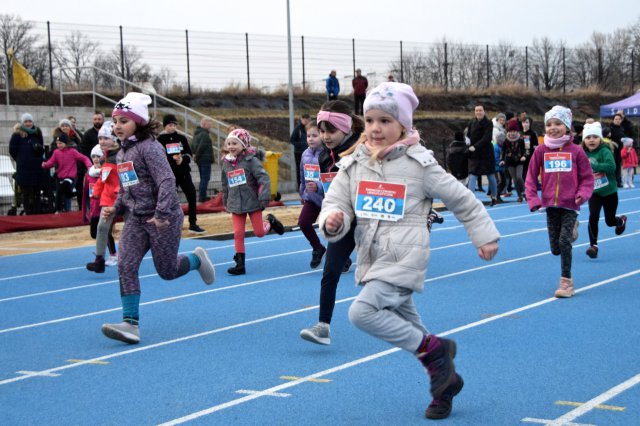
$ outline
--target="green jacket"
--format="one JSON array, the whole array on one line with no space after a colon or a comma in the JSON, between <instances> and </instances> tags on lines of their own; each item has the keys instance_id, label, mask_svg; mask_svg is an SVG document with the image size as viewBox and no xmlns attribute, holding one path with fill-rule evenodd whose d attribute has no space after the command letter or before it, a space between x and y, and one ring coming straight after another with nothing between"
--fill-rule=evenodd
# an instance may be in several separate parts
<instances>
[{"instance_id":1,"label":"green jacket","mask_svg":"<svg viewBox=\"0 0 640 426\"><path fill-rule=\"evenodd\" d=\"M616 166L612 150L610 148L608 143L604 142L594 150L592 151L585 150L590 161L594 176L594 194L604 197L617 192L617 183L615 174Z\"/></svg>"},{"instance_id":2,"label":"green jacket","mask_svg":"<svg viewBox=\"0 0 640 426\"><path fill-rule=\"evenodd\" d=\"M213 152L212 141L209 135L209 131L199 126L195 129L193 140L191 145L193 153L195 157L197 163L211 164L213 161Z\"/></svg>"}]
</instances>

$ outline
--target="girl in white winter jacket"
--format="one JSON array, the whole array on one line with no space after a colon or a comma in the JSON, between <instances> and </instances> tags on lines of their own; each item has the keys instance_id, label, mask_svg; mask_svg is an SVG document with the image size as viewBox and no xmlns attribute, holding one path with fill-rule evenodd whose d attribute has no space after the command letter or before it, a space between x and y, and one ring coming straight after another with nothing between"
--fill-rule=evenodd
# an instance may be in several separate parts
<instances>
[{"instance_id":1,"label":"girl in white winter jacket","mask_svg":"<svg viewBox=\"0 0 640 426\"><path fill-rule=\"evenodd\" d=\"M355 216L358 223L355 232L357 255L356 283L365 286L349 309L350 321L365 332L415 354L429 372L433 399L426 411L427 418L445 418L451 413L453 397L462 390L463 380L456 372L452 361L456 351L456 342L430 334L422 322L412 298L414 291L422 292L429 255L429 234L427 228L427 217L434 198L440 198L464 226L480 257L488 261L496 255L500 235L480 201L465 187L438 165L431 152L420 145L418 132L412 130L412 115L419 102L410 85L386 81L368 94L364 104L365 131L358 143L338 164L340 171L333 181L324 201L320 217L320 229L328 241L337 241L347 233Z\"/></svg>"}]
</instances>

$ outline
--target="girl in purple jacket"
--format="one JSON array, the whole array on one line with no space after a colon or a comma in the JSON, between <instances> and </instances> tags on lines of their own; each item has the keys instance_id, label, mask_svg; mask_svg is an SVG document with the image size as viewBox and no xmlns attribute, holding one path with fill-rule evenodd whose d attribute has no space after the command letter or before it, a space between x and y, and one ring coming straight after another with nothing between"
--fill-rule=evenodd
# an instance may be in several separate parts
<instances>
[{"instance_id":1,"label":"girl in purple jacket","mask_svg":"<svg viewBox=\"0 0 640 426\"><path fill-rule=\"evenodd\" d=\"M312 248L312 258L309 266L314 269L319 266L326 251L325 247L320 241L313 226L319 216L324 196L324 190L320 178L319 156L323 149L317 122L314 120L307 124L306 129L308 148L303 152L299 166L301 179L299 190L300 195L303 201L303 206L298 220L298 224L302 232L309 242Z\"/></svg>"},{"instance_id":2,"label":"girl in purple jacket","mask_svg":"<svg viewBox=\"0 0 640 426\"><path fill-rule=\"evenodd\" d=\"M567 298L574 295L574 283L571 275L572 253L572 243L578 238L578 224L577 217L581 205L591 198L594 186L594 179L589 159L580 145L574 145L571 134L572 112L568 108L556 105L545 114L545 129L544 144L537 147L534 152L529 165L526 181L526 198L531 211L538 211L541 207L546 209L551 254L561 257L561 275L559 285L554 297ZM537 191L537 183L539 177L541 184L541 197Z\"/></svg>"},{"instance_id":3,"label":"girl in purple jacket","mask_svg":"<svg viewBox=\"0 0 640 426\"><path fill-rule=\"evenodd\" d=\"M120 237L118 268L123 315L123 322L114 324L103 324L102 333L109 338L132 344L139 343L139 308L140 296L139 267L146 253L151 249L153 261L159 276L166 280L172 280L197 269L206 284L211 284L215 278L214 267L204 248L198 247L186 256L178 254L179 245L184 218L177 195L174 175L167 160L164 148L155 138L159 123L149 119L148 108L151 99L148 95L132 92L115 105L112 115L114 123L113 130L121 145L121 149L116 158L118 176L120 181L120 189L114 207L103 207L102 212L105 221L115 214L125 216L125 224Z\"/></svg>"}]
</instances>

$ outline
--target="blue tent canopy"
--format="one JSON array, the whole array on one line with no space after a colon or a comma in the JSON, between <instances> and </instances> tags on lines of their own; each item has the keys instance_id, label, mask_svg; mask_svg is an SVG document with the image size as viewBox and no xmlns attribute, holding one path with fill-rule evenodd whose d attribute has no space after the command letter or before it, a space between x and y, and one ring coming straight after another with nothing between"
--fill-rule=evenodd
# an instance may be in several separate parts
<instances>
[{"instance_id":1,"label":"blue tent canopy","mask_svg":"<svg viewBox=\"0 0 640 426\"><path fill-rule=\"evenodd\" d=\"M619 110L623 110L626 117L640 117L640 90L633 95L625 99L606 105L600 105L600 117L612 117Z\"/></svg>"}]
</instances>

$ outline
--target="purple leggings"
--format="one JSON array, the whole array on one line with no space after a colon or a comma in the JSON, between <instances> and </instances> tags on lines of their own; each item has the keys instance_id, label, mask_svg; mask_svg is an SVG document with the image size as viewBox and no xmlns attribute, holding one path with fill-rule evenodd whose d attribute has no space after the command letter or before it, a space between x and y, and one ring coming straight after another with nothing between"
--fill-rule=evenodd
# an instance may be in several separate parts
<instances>
[{"instance_id":1,"label":"purple leggings","mask_svg":"<svg viewBox=\"0 0 640 426\"><path fill-rule=\"evenodd\" d=\"M314 250L320 250L323 246L320 241L313 226L319 216L321 209L320 207L313 203L305 200L299 216L298 223L302 232L309 242Z\"/></svg>"},{"instance_id":2,"label":"purple leggings","mask_svg":"<svg viewBox=\"0 0 640 426\"><path fill-rule=\"evenodd\" d=\"M186 274L189 270L189 262L186 256L178 255L178 251L184 217L181 209L177 209L175 214L169 218L169 227L159 231L154 224L147 223L148 217L135 216L131 213L126 217L124 227L121 234L119 249L118 269L120 280L120 290L121 296L140 294L139 267L146 253L151 249L152 256L156 271L162 279L171 280Z\"/></svg>"}]
</instances>

